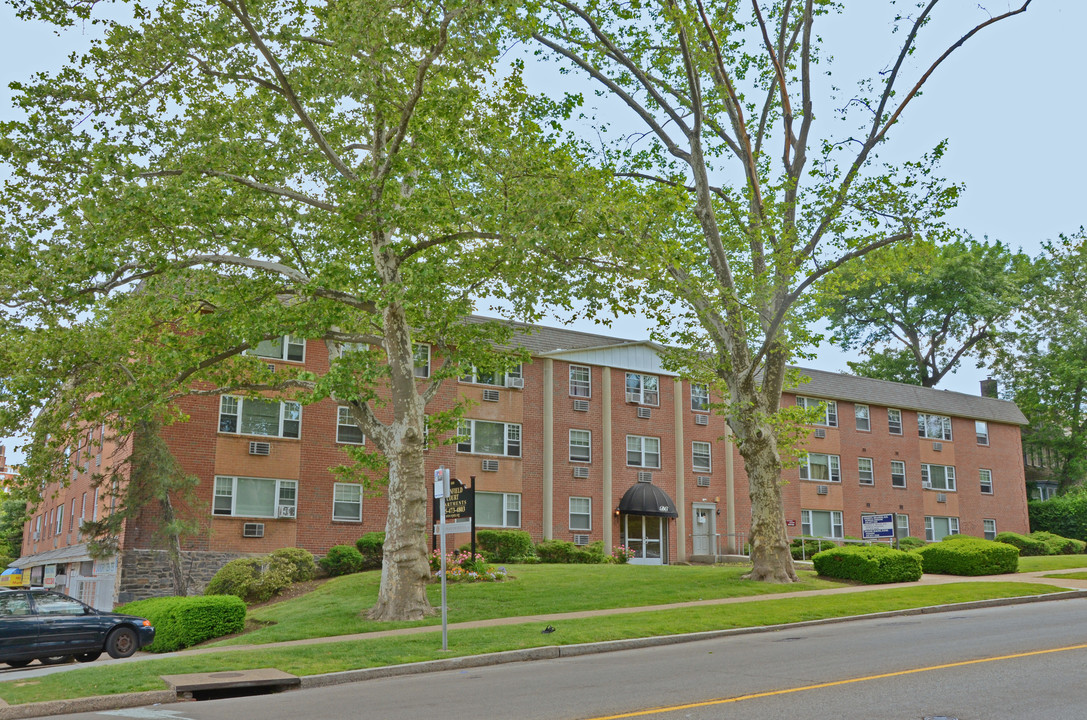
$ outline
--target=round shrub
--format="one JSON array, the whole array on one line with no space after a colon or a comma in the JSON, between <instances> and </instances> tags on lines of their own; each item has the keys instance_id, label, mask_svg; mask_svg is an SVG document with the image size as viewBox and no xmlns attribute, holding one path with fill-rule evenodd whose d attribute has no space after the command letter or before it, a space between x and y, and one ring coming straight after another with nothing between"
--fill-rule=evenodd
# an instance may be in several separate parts
<instances>
[{"instance_id":1,"label":"round shrub","mask_svg":"<svg viewBox=\"0 0 1087 720\"><path fill-rule=\"evenodd\" d=\"M916 554L895 549L881 545L850 545L843 547L830 549L816 554L812 559L814 567L817 573L824 576L858 581L867 584L876 584L917 581L922 575L922 559Z\"/></svg>"},{"instance_id":2,"label":"round shrub","mask_svg":"<svg viewBox=\"0 0 1087 720\"><path fill-rule=\"evenodd\" d=\"M924 572L933 573L968 576L1015 573L1018 569L1019 550L1013 545L961 535L949 537L940 542L929 544L915 551L922 559Z\"/></svg>"},{"instance_id":3,"label":"round shrub","mask_svg":"<svg viewBox=\"0 0 1087 720\"><path fill-rule=\"evenodd\" d=\"M381 568L383 561L383 546L385 538L385 532L371 532L364 535L356 541L356 546L363 558L365 570Z\"/></svg>"},{"instance_id":4,"label":"round shrub","mask_svg":"<svg viewBox=\"0 0 1087 720\"><path fill-rule=\"evenodd\" d=\"M316 574L316 564L312 553L302 548L281 548L272 552L269 557L272 565L281 567L287 574L290 582L294 583L312 580Z\"/></svg>"},{"instance_id":5,"label":"round shrub","mask_svg":"<svg viewBox=\"0 0 1087 720\"><path fill-rule=\"evenodd\" d=\"M1042 541L1047 546L1049 553L1054 555L1063 554L1082 554L1087 545L1084 541L1072 538L1067 538L1051 533L1043 531L1035 531L1028 536L1033 539Z\"/></svg>"},{"instance_id":6,"label":"round shrub","mask_svg":"<svg viewBox=\"0 0 1087 720\"><path fill-rule=\"evenodd\" d=\"M898 538L898 549L906 551L912 550L925 546L926 542L919 538L911 536L905 536L907 537Z\"/></svg>"},{"instance_id":7,"label":"round shrub","mask_svg":"<svg viewBox=\"0 0 1087 720\"><path fill-rule=\"evenodd\" d=\"M542 563L572 563L577 548L572 542L555 540L546 540L536 545L536 554Z\"/></svg>"},{"instance_id":8,"label":"round shrub","mask_svg":"<svg viewBox=\"0 0 1087 720\"><path fill-rule=\"evenodd\" d=\"M356 547L349 545L338 545L330 548L327 554L320 562L321 566L332 576L339 576L359 572L363 569L364 563L363 557Z\"/></svg>"},{"instance_id":9,"label":"round shrub","mask_svg":"<svg viewBox=\"0 0 1087 720\"><path fill-rule=\"evenodd\" d=\"M1011 545L1017 548L1020 556L1042 556L1052 554L1049 549L1046 542L1042 540L1012 532L1001 532L996 535L996 541Z\"/></svg>"},{"instance_id":10,"label":"round shrub","mask_svg":"<svg viewBox=\"0 0 1087 720\"><path fill-rule=\"evenodd\" d=\"M790 552L794 560L812 559L815 554L838 546L833 540L821 538L795 538L790 545Z\"/></svg>"},{"instance_id":11,"label":"round shrub","mask_svg":"<svg viewBox=\"0 0 1087 720\"><path fill-rule=\"evenodd\" d=\"M481 552L492 562L511 562L535 555L532 540L528 532L519 530L478 530L477 535L477 540Z\"/></svg>"},{"instance_id":12,"label":"round shrub","mask_svg":"<svg viewBox=\"0 0 1087 720\"><path fill-rule=\"evenodd\" d=\"M241 599L229 594L207 597L176 597L154 598L134 602L120 607L115 611L147 618L155 627L155 638L153 643L143 649L153 652L168 652L188 647L207 640L240 632L244 629L246 606Z\"/></svg>"},{"instance_id":13,"label":"round shrub","mask_svg":"<svg viewBox=\"0 0 1087 720\"><path fill-rule=\"evenodd\" d=\"M257 593L263 564L260 558L239 558L229 562L220 569L206 587L204 595L232 595L244 600L254 597Z\"/></svg>"}]
</instances>

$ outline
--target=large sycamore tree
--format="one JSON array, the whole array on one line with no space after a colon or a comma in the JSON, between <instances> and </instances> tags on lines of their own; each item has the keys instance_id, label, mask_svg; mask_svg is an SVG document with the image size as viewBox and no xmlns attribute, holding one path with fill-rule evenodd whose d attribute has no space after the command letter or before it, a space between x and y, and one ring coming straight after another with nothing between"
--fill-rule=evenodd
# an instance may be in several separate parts
<instances>
[{"instance_id":1,"label":"large sycamore tree","mask_svg":"<svg viewBox=\"0 0 1087 720\"><path fill-rule=\"evenodd\" d=\"M99 21L102 37L61 71L16 86L17 118L1 126L0 154L10 176L2 190L4 244L0 254L1 347L0 419L5 433L29 435L27 482L65 481L81 451L102 440L86 430L105 422L112 430L105 440L124 446L140 428L184 420L187 395L289 398L305 405L328 397L348 409L386 476L389 511L379 598L369 615L376 619L416 619L427 614L425 437L455 426L453 417L426 410L444 381L473 366L515 361L492 350L511 334L506 325L465 321L478 297L500 297L517 316L532 320L539 303L561 302L572 273L545 261L593 232L589 209L606 184L579 169L577 156L545 138L516 66L502 68L497 5L476 0L339 0L330 3L271 0L169 0L148 5L40 2L22 5L24 12L59 24ZM251 351L295 345L298 339L327 346L328 373L271 369ZM434 360L425 379L416 370L418 343L430 343ZM353 459L373 468L375 458L358 452Z\"/></svg>"},{"instance_id":2,"label":"large sycamore tree","mask_svg":"<svg viewBox=\"0 0 1087 720\"><path fill-rule=\"evenodd\" d=\"M655 300L670 328L661 338L693 351L678 360L694 376L713 380L750 480L752 578L786 583L796 579L788 548L781 489L790 420L803 419L779 409L782 390L791 382L788 363L808 340L805 294L824 277L880 248L912 238L921 228L934 229L959 190L932 173L944 144L896 165L881 164L876 154L939 65L989 26L1026 11L1029 1L997 15L978 8L976 24L960 28L951 44L919 58L919 40L936 20L937 0L889 12L887 25L870 29L887 34L887 61L853 91L827 89L832 47L822 47L819 29L842 5L824 0L642 0L622 3L536 0L518 15L539 53L595 85L602 109L597 118L605 163L619 174L671 194L671 224L664 219L670 207L661 202L662 228L648 240L612 249Z\"/></svg>"}]
</instances>

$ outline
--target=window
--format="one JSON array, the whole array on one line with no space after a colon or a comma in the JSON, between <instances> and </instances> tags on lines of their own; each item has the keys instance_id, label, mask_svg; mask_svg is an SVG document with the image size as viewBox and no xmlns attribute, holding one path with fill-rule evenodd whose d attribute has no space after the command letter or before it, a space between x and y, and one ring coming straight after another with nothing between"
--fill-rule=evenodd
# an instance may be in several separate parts
<instances>
[{"instance_id":1,"label":"window","mask_svg":"<svg viewBox=\"0 0 1087 720\"><path fill-rule=\"evenodd\" d=\"M97 521L98 517L99 503L99 489L95 487L92 521Z\"/></svg>"},{"instance_id":2,"label":"window","mask_svg":"<svg viewBox=\"0 0 1087 720\"><path fill-rule=\"evenodd\" d=\"M955 535L959 534L959 519L956 517L925 516L926 536L926 540L930 542L937 542L950 535Z\"/></svg>"},{"instance_id":3,"label":"window","mask_svg":"<svg viewBox=\"0 0 1087 720\"><path fill-rule=\"evenodd\" d=\"M458 428L458 435L464 438L457 443L458 452L520 457L521 453L521 425L517 424L476 420L462 420Z\"/></svg>"},{"instance_id":4,"label":"window","mask_svg":"<svg viewBox=\"0 0 1087 720\"><path fill-rule=\"evenodd\" d=\"M334 483L333 510L333 520L341 521L362 522L362 502L361 485L354 483Z\"/></svg>"},{"instance_id":5,"label":"window","mask_svg":"<svg viewBox=\"0 0 1087 720\"><path fill-rule=\"evenodd\" d=\"M476 491L475 498L476 522L479 526L496 527L520 527L520 507L521 495L513 493L504 493L482 492Z\"/></svg>"},{"instance_id":6,"label":"window","mask_svg":"<svg viewBox=\"0 0 1087 720\"><path fill-rule=\"evenodd\" d=\"M569 458L571 462L591 462L591 431L572 429L569 432Z\"/></svg>"},{"instance_id":7,"label":"window","mask_svg":"<svg viewBox=\"0 0 1087 720\"><path fill-rule=\"evenodd\" d=\"M983 528L984 538L988 540L995 540L997 534L996 523L995 519L983 519Z\"/></svg>"},{"instance_id":8,"label":"window","mask_svg":"<svg viewBox=\"0 0 1087 720\"><path fill-rule=\"evenodd\" d=\"M365 436L356 424L352 416L350 408L346 406L339 406L338 409L336 442L344 444L353 444L360 445L365 444Z\"/></svg>"},{"instance_id":9,"label":"window","mask_svg":"<svg viewBox=\"0 0 1087 720\"><path fill-rule=\"evenodd\" d=\"M860 404L855 404L854 406L856 425L856 429L859 431L870 431L870 411L868 405Z\"/></svg>"},{"instance_id":10,"label":"window","mask_svg":"<svg viewBox=\"0 0 1087 720\"><path fill-rule=\"evenodd\" d=\"M591 398L591 372L588 366L571 365L569 369L569 395L574 397L583 398Z\"/></svg>"},{"instance_id":11,"label":"window","mask_svg":"<svg viewBox=\"0 0 1087 720\"><path fill-rule=\"evenodd\" d=\"M895 529L896 537L901 538L907 537L910 535L909 524L909 518L908 514L903 514L899 513L895 515Z\"/></svg>"},{"instance_id":12,"label":"window","mask_svg":"<svg viewBox=\"0 0 1087 720\"><path fill-rule=\"evenodd\" d=\"M989 446L989 435L986 421L975 421L976 441L978 445Z\"/></svg>"},{"instance_id":13,"label":"window","mask_svg":"<svg viewBox=\"0 0 1087 720\"><path fill-rule=\"evenodd\" d=\"M474 368L472 373L461 377L461 382L507 387L512 379L523 379L522 366L519 362L516 366L505 371L485 370Z\"/></svg>"},{"instance_id":14,"label":"window","mask_svg":"<svg viewBox=\"0 0 1087 720\"><path fill-rule=\"evenodd\" d=\"M629 435L626 437L627 453L627 466L658 469L661 467L660 458L660 442L659 438Z\"/></svg>"},{"instance_id":15,"label":"window","mask_svg":"<svg viewBox=\"0 0 1087 720\"><path fill-rule=\"evenodd\" d=\"M828 482L840 482L840 456L817 453L809 453L806 458L802 459L799 466L801 479Z\"/></svg>"},{"instance_id":16,"label":"window","mask_svg":"<svg viewBox=\"0 0 1087 720\"><path fill-rule=\"evenodd\" d=\"M992 478L992 474L991 470L985 469L979 469L980 483L980 492L984 494L993 494Z\"/></svg>"},{"instance_id":17,"label":"window","mask_svg":"<svg viewBox=\"0 0 1087 720\"><path fill-rule=\"evenodd\" d=\"M216 476L215 481L212 514L225 516L274 518L280 515L280 507L296 507L297 497L297 481L259 478Z\"/></svg>"},{"instance_id":18,"label":"window","mask_svg":"<svg viewBox=\"0 0 1087 720\"><path fill-rule=\"evenodd\" d=\"M902 433L902 419L901 410L888 408L888 429L890 434L901 435Z\"/></svg>"},{"instance_id":19,"label":"window","mask_svg":"<svg viewBox=\"0 0 1087 720\"><path fill-rule=\"evenodd\" d=\"M937 490L952 491L956 491L955 476L955 468L952 466L942 466L938 465L922 464L921 471L922 487Z\"/></svg>"},{"instance_id":20,"label":"window","mask_svg":"<svg viewBox=\"0 0 1087 720\"><path fill-rule=\"evenodd\" d=\"M37 615L49 615L82 616L86 614L86 607L81 603L73 599L54 593L49 592L35 595L34 599Z\"/></svg>"},{"instance_id":21,"label":"window","mask_svg":"<svg viewBox=\"0 0 1087 720\"><path fill-rule=\"evenodd\" d=\"M802 510L802 534L806 536L834 538L843 538L844 536L841 511L830 511Z\"/></svg>"},{"instance_id":22,"label":"window","mask_svg":"<svg viewBox=\"0 0 1087 720\"><path fill-rule=\"evenodd\" d=\"M695 384L691 383L691 411L704 412L709 410L709 402L710 402L708 386L703 384Z\"/></svg>"},{"instance_id":23,"label":"window","mask_svg":"<svg viewBox=\"0 0 1087 720\"><path fill-rule=\"evenodd\" d=\"M658 376L633 373L627 372L625 381L626 395L626 401L646 405L659 406L659 383Z\"/></svg>"},{"instance_id":24,"label":"window","mask_svg":"<svg viewBox=\"0 0 1087 720\"><path fill-rule=\"evenodd\" d=\"M858 458L858 475L860 484L869 485L874 485L874 471L873 460L870 458Z\"/></svg>"},{"instance_id":25,"label":"window","mask_svg":"<svg viewBox=\"0 0 1087 720\"><path fill-rule=\"evenodd\" d=\"M270 340L261 341L250 352L259 357L298 362L304 362L305 340L287 335Z\"/></svg>"},{"instance_id":26,"label":"window","mask_svg":"<svg viewBox=\"0 0 1087 720\"><path fill-rule=\"evenodd\" d=\"M64 508L63 505L60 505L56 508L54 517L56 522L55 531L54 535L61 535L63 528L63 512Z\"/></svg>"},{"instance_id":27,"label":"window","mask_svg":"<svg viewBox=\"0 0 1087 720\"><path fill-rule=\"evenodd\" d=\"M950 417L923 413L918 413L918 428L919 436L923 438L948 441L952 440L951 423Z\"/></svg>"},{"instance_id":28,"label":"window","mask_svg":"<svg viewBox=\"0 0 1087 720\"><path fill-rule=\"evenodd\" d=\"M300 438L301 407L300 403L287 401L283 402L246 399L224 394L221 398L219 422L219 432L290 438Z\"/></svg>"},{"instance_id":29,"label":"window","mask_svg":"<svg viewBox=\"0 0 1087 720\"><path fill-rule=\"evenodd\" d=\"M414 370L413 371L415 377L422 378L428 378L430 375L430 344L418 343L413 345Z\"/></svg>"},{"instance_id":30,"label":"window","mask_svg":"<svg viewBox=\"0 0 1087 720\"><path fill-rule=\"evenodd\" d=\"M823 418L815 424L837 427L838 423L837 414L837 405L836 401L830 400L822 400L800 396L797 396L797 405L806 409L822 408Z\"/></svg>"},{"instance_id":31,"label":"window","mask_svg":"<svg viewBox=\"0 0 1087 720\"><path fill-rule=\"evenodd\" d=\"M891 461L891 483L892 487L901 488L906 488L906 478L905 463L902 461Z\"/></svg>"},{"instance_id":32,"label":"window","mask_svg":"<svg viewBox=\"0 0 1087 720\"><path fill-rule=\"evenodd\" d=\"M697 472L711 472L711 446L709 442L694 441L692 444L692 467Z\"/></svg>"},{"instance_id":33,"label":"window","mask_svg":"<svg viewBox=\"0 0 1087 720\"><path fill-rule=\"evenodd\" d=\"M591 531L591 498L577 497L571 497L569 500L569 525L571 530L580 531Z\"/></svg>"}]
</instances>

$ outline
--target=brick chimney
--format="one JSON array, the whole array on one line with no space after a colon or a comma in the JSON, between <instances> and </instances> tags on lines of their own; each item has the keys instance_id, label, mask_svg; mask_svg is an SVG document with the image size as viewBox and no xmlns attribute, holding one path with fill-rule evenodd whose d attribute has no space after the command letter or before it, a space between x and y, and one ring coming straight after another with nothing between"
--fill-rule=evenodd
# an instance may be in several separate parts
<instances>
[{"instance_id":1,"label":"brick chimney","mask_svg":"<svg viewBox=\"0 0 1087 720\"><path fill-rule=\"evenodd\" d=\"M980 392L981 396L985 397L998 398L998 384L997 380L991 378L987 378L984 380L980 381Z\"/></svg>"}]
</instances>

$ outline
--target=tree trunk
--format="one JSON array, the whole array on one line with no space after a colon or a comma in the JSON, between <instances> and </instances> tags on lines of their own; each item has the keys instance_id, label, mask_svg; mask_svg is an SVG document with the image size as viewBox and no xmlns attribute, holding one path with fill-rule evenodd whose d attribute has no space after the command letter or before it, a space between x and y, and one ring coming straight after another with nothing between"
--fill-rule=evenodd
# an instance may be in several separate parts
<instances>
[{"instance_id":1,"label":"tree trunk","mask_svg":"<svg viewBox=\"0 0 1087 720\"><path fill-rule=\"evenodd\" d=\"M378 601L367 613L369 619L381 621L422 619L435 613L426 596L426 584L430 577L430 567L427 555L426 521L427 499L424 459L421 442L406 442L399 440L401 444L400 452L389 455L388 511L381 580Z\"/></svg>"},{"instance_id":2,"label":"tree trunk","mask_svg":"<svg viewBox=\"0 0 1087 720\"><path fill-rule=\"evenodd\" d=\"M176 518L170 497L167 491L161 501L163 508L163 526L167 528L167 553L174 589L174 595L183 597L188 595L188 585L184 576L180 543L180 536L175 523Z\"/></svg>"},{"instance_id":3,"label":"tree trunk","mask_svg":"<svg viewBox=\"0 0 1087 720\"><path fill-rule=\"evenodd\" d=\"M752 571L743 577L753 580L778 583L798 582L790 551L784 515L780 461L777 448L776 437L769 426L751 428L742 434L736 433L740 439L739 448L749 480L749 494L751 502L751 518L750 555L753 565Z\"/></svg>"}]
</instances>

